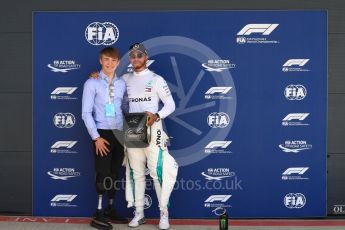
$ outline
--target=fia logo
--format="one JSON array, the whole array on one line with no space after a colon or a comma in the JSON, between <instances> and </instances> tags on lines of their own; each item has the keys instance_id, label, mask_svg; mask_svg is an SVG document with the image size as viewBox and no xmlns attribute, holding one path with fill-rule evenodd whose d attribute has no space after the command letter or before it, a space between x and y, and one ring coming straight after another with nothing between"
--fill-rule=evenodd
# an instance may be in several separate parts
<instances>
[{"instance_id":1,"label":"fia logo","mask_svg":"<svg viewBox=\"0 0 345 230\"><path fill-rule=\"evenodd\" d=\"M305 206L306 202L306 197L301 193L288 193L284 198L284 203L286 207L290 209L299 208L303 208Z\"/></svg>"},{"instance_id":2,"label":"fia logo","mask_svg":"<svg viewBox=\"0 0 345 230\"><path fill-rule=\"evenodd\" d=\"M147 194L145 194L144 201L144 209L147 209L151 207L152 205L152 198Z\"/></svg>"},{"instance_id":3,"label":"fia logo","mask_svg":"<svg viewBox=\"0 0 345 230\"><path fill-rule=\"evenodd\" d=\"M284 94L286 98L286 99L291 100L302 100L306 97L307 93L307 89L302 85L289 85L285 87Z\"/></svg>"},{"instance_id":4,"label":"fia logo","mask_svg":"<svg viewBox=\"0 0 345 230\"><path fill-rule=\"evenodd\" d=\"M92 45L111 45L115 43L119 38L119 31L116 25L110 22L106 22L102 23L98 22L94 22L90 24L86 27L85 33L85 37L88 42Z\"/></svg>"},{"instance_id":5,"label":"fia logo","mask_svg":"<svg viewBox=\"0 0 345 230\"><path fill-rule=\"evenodd\" d=\"M215 128L224 128L228 126L230 122L230 118L229 118L228 114L227 114L223 112L214 112L208 115L207 122L210 127Z\"/></svg>"},{"instance_id":6,"label":"fia logo","mask_svg":"<svg viewBox=\"0 0 345 230\"><path fill-rule=\"evenodd\" d=\"M72 128L75 124L76 120L74 115L71 113L56 113L53 119L54 125L58 128Z\"/></svg>"}]
</instances>

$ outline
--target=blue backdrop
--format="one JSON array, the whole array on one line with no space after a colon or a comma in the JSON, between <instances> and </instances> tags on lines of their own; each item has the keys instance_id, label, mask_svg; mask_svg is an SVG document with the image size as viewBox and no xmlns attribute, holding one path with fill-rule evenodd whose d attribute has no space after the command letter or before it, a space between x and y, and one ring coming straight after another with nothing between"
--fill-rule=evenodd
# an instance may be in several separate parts
<instances>
[{"instance_id":1,"label":"blue backdrop","mask_svg":"<svg viewBox=\"0 0 345 230\"><path fill-rule=\"evenodd\" d=\"M33 55L34 59L33 152L33 183L34 215L45 216L89 216L94 212L97 200L94 182L93 152L91 140L81 118L81 102L83 83L87 80L89 73L100 68L98 57L99 51L107 45L118 47L122 54L121 64L117 71L118 76L131 70L128 59L128 47L135 42L144 42L149 52L149 68L165 78L169 84L177 106L176 111L164 121L167 132L173 137L170 146L170 151L180 165L178 180L171 198L170 216L174 218L213 218L220 207L226 207L231 217L306 217L326 215L326 133L327 107L327 15L324 11L182 11L180 12L35 12L33 18ZM147 217L158 217L157 201L152 181L148 175L145 205ZM121 213L131 217L133 209L126 209L123 180L115 185L119 189L115 205Z\"/></svg>"}]
</instances>

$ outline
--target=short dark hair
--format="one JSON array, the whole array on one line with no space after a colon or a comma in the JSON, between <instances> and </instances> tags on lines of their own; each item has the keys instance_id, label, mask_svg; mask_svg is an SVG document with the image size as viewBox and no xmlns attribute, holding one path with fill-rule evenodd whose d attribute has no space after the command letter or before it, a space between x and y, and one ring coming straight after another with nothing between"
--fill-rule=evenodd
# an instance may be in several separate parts
<instances>
[{"instance_id":1,"label":"short dark hair","mask_svg":"<svg viewBox=\"0 0 345 230\"><path fill-rule=\"evenodd\" d=\"M102 55L105 55L119 60L120 58L120 53L119 49L112 47L106 47L100 51L100 57L101 59Z\"/></svg>"}]
</instances>

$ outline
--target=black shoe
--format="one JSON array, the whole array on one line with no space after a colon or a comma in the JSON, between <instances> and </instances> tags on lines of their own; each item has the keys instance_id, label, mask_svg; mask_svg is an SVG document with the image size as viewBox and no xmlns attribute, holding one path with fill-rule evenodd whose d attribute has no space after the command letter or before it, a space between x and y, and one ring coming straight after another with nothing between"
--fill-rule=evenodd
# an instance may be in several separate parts
<instances>
[{"instance_id":1,"label":"black shoe","mask_svg":"<svg viewBox=\"0 0 345 230\"><path fill-rule=\"evenodd\" d=\"M127 224L128 222L129 221L125 218L119 215L118 214L113 208L109 207L104 210L104 217L110 220L111 222L121 224Z\"/></svg>"},{"instance_id":2,"label":"black shoe","mask_svg":"<svg viewBox=\"0 0 345 230\"><path fill-rule=\"evenodd\" d=\"M90 222L90 226L91 226L98 229L105 230L109 230L113 229L113 227L109 222L109 220L105 218L102 211L98 210L97 210L92 221Z\"/></svg>"}]
</instances>

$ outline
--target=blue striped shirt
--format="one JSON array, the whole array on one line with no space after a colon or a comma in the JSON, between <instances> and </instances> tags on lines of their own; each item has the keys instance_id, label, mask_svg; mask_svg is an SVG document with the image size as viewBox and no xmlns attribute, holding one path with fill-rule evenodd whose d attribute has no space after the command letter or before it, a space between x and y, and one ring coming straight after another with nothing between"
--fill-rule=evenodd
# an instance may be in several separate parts
<instances>
[{"instance_id":1,"label":"blue striped shirt","mask_svg":"<svg viewBox=\"0 0 345 230\"><path fill-rule=\"evenodd\" d=\"M97 129L102 129L113 130L111 129L123 130L123 112L128 112L128 101L125 82L122 78L118 78L115 74L111 83L114 88L114 96L112 99L109 95L109 78L101 71L98 79L91 78L86 81L84 85L83 95L82 100L82 118L90 135L93 140L100 136ZM105 105L110 101L114 104L115 110L115 117L106 117Z\"/></svg>"}]
</instances>

